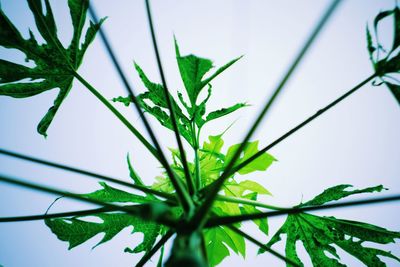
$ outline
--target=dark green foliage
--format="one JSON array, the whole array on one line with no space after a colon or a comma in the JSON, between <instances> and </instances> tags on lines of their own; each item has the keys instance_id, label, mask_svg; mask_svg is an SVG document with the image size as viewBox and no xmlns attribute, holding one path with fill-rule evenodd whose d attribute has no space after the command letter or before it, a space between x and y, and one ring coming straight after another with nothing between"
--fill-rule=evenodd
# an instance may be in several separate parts
<instances>
[{"instance_id":1,"label":"dark green foliage","mask_svg":"<svg viewBox=\"0 0 400 267\"><path fill-rule=\"evenodd\" d=\"M359 189L348 191L344 190L352 187L352 185L344 184L340 185L338 185L327 189L323 192L315 197L311 200L307 202L300 204L299 207L314 206L322 205L328 202L338 200L343 198L354 194L367 193L380 192L386 189L381 185L367 188L363 189Z\"/></svg>"},{"instance_id":2,"label":"dark green foliage","mask_svg":"<svg viewBox=\"0 0 400 267\"><path fill-rule=\"evenodd\" d=\"M400 233L389 231L383 228L373 225L365 223L334 218L334 217L317 216L306 213L288 215L284 224L271 239L266 246L270 247L281 240L281 235L286 235L286 256L303 267L303 264L297 253L296 242L300 240L309 255L314 266L347 266L340 262L340 258L334 246L335 245L357 258L367 266L387 266L378 256L382 256L392 258L400 261L400 259L387 251L370 247L363 245L364 242L371 242L379 244L387 244L393 242L400 237ZM313 206L317 206L355 194L380 191L384 188L381 185L360 190L346 191L343 190L351 185L339 185L328 189L308 202L299 205L298 207Z\"/></svg>"},{"instance_id":3,"label":"dark green foliage","mask_svg":"<svg viewBox=\"0 0 400 267\"><path fill-rule=\"evenodd\" d=\"M102 220L102 223L92 222L86 221L81 218L76 217L72 218L54 219L50 219L46 220L46 224L58 238L63 241L67 241L69 244L69 250L87 241L98 234L105 233L104 237L102 239L96 246L97 246L110 240L126 227L133 226L132 234L138 232L143 233L144 237L142 243L136 246L133 250L128 248L124 250L127 252L139 253L143 251L147 251L151 249L155 241L161 230L161 226L157 224L146 222L136 217L123 213L101 213L91 215Z\"/></svg>"},{"instance_id":4,"label":"dark green foliage","mask_svg":"<svg viewBox=\"0 0 400 267\"><path fill-rule=\"evenodd\" d=\"M101 189L81 196L101 203L107 207L108 203L120 204L127 212L111 211L89 215L44 220L46 224L60 240L68 242L71 249L84 243L99 234L105 234L96 246L111 240L126 227L133 227L132 233L143 233L143 241L132 248L126 248L124 252L135 253L145 252L144 261L152 256L152 248L161 248L161 254L157 266L161 266L164 252L164 242L156 243L157 239L166 240L176 233L169 259L165 262L167 267L202 267L219 265L231 252L246 257L246 245L243 232L236 232L227 226L220 225L206 229L192 227L193 214L201 210L201 205L208 202L204 199L215 181L219 180L241 144L232 145L223 153L223 134L211 136L200 146L200 131L206 123L223 117L247 105L246 103L238 103L228 107L209 112L206 106L212 94L211 81L241 58L234 59L211 73L213 66L212 60L191 55L182 56L175 39L176 59L184 87L184 92L176 91L177 99L169 93L179 133L193 148L194 160L187 165L196 185L188 202L194 206L193 210L183 212L178 198L173 198L176 190L165 172L156 178L150 187L153 191L144 190L144 184L127 156L129 173L133 183L142 187L142 191L153 192L139 195L124 191L101 182ZM91 23L81 44L89 0L68 0L74 31L71 42L66 49L58 39L55 20L48 0L44 0L45 12L43 11L42 0L27 0L44 44L38 44L31 30L29 40L24 38L4 13L0 9L0 45L6 48L16 49L25 54L26 60L35 63L33 68L0 59L0 94L17 98L29 97L59 87L59 93L52 106L38 125L38 132L44 136L57 111L71 88L77 70L89 45L93 40L103 20L97 24ZM381 258L385 257L400 260L390 252L372 247L365 242L384 245L393 242L400 237L400 233L387 230L371 224L303 213L289 214L284 224L270 240L266 246L270 247L280 241L282 235L286 235L286 256L298 264L304 265L298 255L296 244L301 243L309 255L314 266L343 266L335 247L339 247L368 266L386 266ZM217 220L219 216L260 214L260 207L280 210L284 209L257 202L260 195L271 196L270 192L262 185L251 180L243 180L241 176L259 171L266 171L276 159L267 152L258 157L227 178L211 208L210 217ZM400 104L400 83L391 75L400 73L400 8L379 13L373 23L373 36L367 26L367 39L368 51L377 77L386 84ZM134 96L112 98L113 102L121 102L127 107L136 96L140 108L154 117L165 127L174 130L163 86L150 80L136 62L135 67L145 88L144 93ZM296 206L296 208L318 206L356 194L379 192L384 189L382 185L358 190L348 190L351 185L337 185L326 190L311 200ZM390 48L384 48L378 39L379 23L386 18L394 18L394 39ZM170 166L182 183L187 183L180 152L170 148L173 162ZM260 152L257 141L245 143L244 149L235 164L234 168ZM267 218L253 220L263 237L267 236L269 231ZM171 229L161 224L164 217L172 218L173 225L167 224ZM97 91L96 96L108 106L113 108ZM168 200L163 201L154 195L161 195ZM126 118L111 109L118 118ZM91 85L83 82L92 92ZM234 227L242 227L237 222ZM146 145L145 139L139 139Z\"/></svg>"},{"instance_id":5,"label":"dark green foliage","mask_svg":"<svg viewBox=\"0 0 400 267\"><path fill-rule=\"evenodd\" d=\"M45 44L38 44L31 30L29 39L24 39L18 30L8 18L1 9L0 12L0 45L6 48L16 49L24 53L26 57L26 61L33 61L36 66L31 68L0 59L0 95L5 95L17 98L23 98L32 96L55 88L59 88L59 93L52 106L40 122L37 128L38 132L46 137L47 130L55 115L72 86L74 78L74 71L77 70L82 61L83 56L89 45L93 40L103 20L98 24L90 23L90 26L86 33L84 42L80 44L83 29L86 19L86 12L88 8L88 0L68 0L74 31L73 38L68 48L64 48L57 36L57 30L56 25L50 5L48 0L45 0L45 6L46 12L43 13L42 0L28 0L29 7L35 19L36 25L41 35L45 39ZM28 78L32 82L17 82Z\"/></svg>"},{"instance_id":6,"label":"dark green foliage","mask_svg":"<svg viewBox=\"0 0 400 267\"><path fill-rule=\"evenodd\" d=\"M123 213L102 213L90 215L92 216L102 220L102 223L90 222L83 220L86 217L79 217L55 219L50 219L46 220L46 224L60 240L69 242L70 249L79 245L87 241L98 234L104 232L105 236L96 246L101 244L110 240L126 227L133 226L132 234L136 232L140 232L144 234L144 238L142 243L133 249L126 248L124 252L138 253L144 251L149 251L153 246L156 239L162 232L164 227L151 221L158 216L160 216L167 211L166 206L161 204L153 195L142 196L133 194L109 186L105 183L99 183L103 188L94 192L82 195L88 198L109 203L121 203L144 204L141 216L134 216Z\"/></svg>"},{"instance_id":7,"label":"dark green foliage","mask_svg":"<svg viewBox=\"0 0 400 267\"><path fill-rule=\"evenodd\" d=\"M367 48L376 73L382 82L387 85L390 90L399 103L400 105L400 85L398 80L392 75L400 73L400 10L397 6L392 10L382 11L375 17L373 25L374 41L371 32L367 26ZM393 20L394 25L393 30L393 42L391 46L385 47L378 38L379 34L379 26L381 21L390 18Z\"/></svg>"}]
</instances>

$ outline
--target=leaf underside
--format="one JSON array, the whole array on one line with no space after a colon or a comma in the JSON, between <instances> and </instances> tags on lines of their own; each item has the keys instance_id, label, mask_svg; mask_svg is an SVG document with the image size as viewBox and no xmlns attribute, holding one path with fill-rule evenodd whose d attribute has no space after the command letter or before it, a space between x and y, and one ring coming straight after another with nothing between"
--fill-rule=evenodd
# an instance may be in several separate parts
<instances>
[{"instance_id":1,"label":"leaf underside","mask_svg":"<svg viewBox=\"0 0 400 267\"><path fill-rule=\"evenodd\" d=\"M86 32L83 43L79 42L83 33L89 1L87 0L69 0L68 3L74 31L71 42L66 49L58 38L56 24L53 15L49 0L45 0L45 8L46 12L43 12L42 0L27 0L30 9L34 17L37 28L45 41L45 44L39 44L31 30L29 38L25 39L3 11L0 5L0 45L5 48L16 49L21 52L26 56L26 62L30 61L34 63L35 67L29 67L0 59L0 95L10 96L16 98L24 98L33 96L52 89L58 88L59 92L53 104L39 123L36 130L43 136L47 136L47 131L59 108L71 89L74 78L74 73L78 68L89 45L93 40L103 20L96 24L90 22L90 26ZM29 82L21 81L29 78Z\"/></svg>"},{"instance_id":2,"label":"leaf underside","mask_svg":"<svg viewBox=\"0 0 400 267\"><path fill-rule=\"evenodd\" d=\"M400 10L397 5L393 10L388 10L380 12L374 19L372 33L367 25L366 29L367 47L370 58L377 75L383 84L387 85L390 91L400 106L400 82L392 76L400 74ZM379 33L379 29L381 22L389 19L393 19L393 40L391 45L385 45L378 40Z\"/></svg>"},{"instance_id":3,"label":"leaf underside","mask_svg":"<svg viewBox=\"0 0 400 267\"><path fill-rule=\"evenodd\" d=\"M365 245L364 242L371 242L377 244L388 244L393 242L400 237L400 233L387 230L383 228L367 223L338 219L334 217L318 216L305 213L289 215L284 224L276 233L267 244L268 248L276 243L281 241L281 236L286 234L286 246L285 251L287 257L303 267L303 264L297 253L297 242L301 241L312 262L313 266L347 266L340 262L340 257L335 247L338 247L355 257L367 266L387 266L379 257L387 257L400 261L400 259L387 251ZM360 190L344 191L351 185L339 185L328 189L308 202L299 205L298 207L313 206L321 205L328 202L337 200L354 194L378 192L384 189L381 185ZM260 253L265 252L260 249Z\"/></svg>"}]
</instances>

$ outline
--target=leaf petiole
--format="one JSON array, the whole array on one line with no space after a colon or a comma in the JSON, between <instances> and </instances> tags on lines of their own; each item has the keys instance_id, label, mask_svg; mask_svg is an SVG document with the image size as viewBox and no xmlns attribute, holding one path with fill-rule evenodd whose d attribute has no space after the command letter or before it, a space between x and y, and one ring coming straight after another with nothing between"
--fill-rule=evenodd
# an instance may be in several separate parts
<instances>
[{"instance_id":1,"label":"leaf petiole","mask_svg":"<svg viewBox=\"0 0 400 267\"><path fill-rule=\"evenodd\" d=\"M286 210L289 208L280 207L267 204L257 201L243 198L235 197L230 196L218 195L216 199L216 201L221 201L225 202L236 203L240 204L249 205L257 207L260 207L273 210Z\"/></svg>"}]
</instances>

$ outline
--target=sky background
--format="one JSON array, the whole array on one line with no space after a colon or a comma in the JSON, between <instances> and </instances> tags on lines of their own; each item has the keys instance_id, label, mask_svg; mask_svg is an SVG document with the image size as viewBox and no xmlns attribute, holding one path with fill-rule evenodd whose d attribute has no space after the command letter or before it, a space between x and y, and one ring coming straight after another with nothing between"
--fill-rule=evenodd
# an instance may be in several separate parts
<instances>
[{"instance_id":1,"label":"sky background","mask_svg":"<svg viewBox=\"0 0 400 267\"><path fill-rule=\"evenodd\" d=\"M238 56L245 55L242 59L214 81L210 110L246 101L252 106L204 127L202 140L220 133L234 121L238 120L225 135L226 146L240 142L249 127L302 44L330 1L305 0L301 1L196 1L161 0L152 2L157 37L169 88L183 89L176 63L173 42L174 33L179 43L182 54L193 54L212 59L217 67ZM376 87L368 84L355 94L274 148L269 152L279 160L265 173L254 173L243 178L257 180L274 194L262 200L270 204L285 206L298 204L302 199L307 200L329 187L339 184L352 184L358 188L382 184L390 190L379 195L400 193L400 151L400 107L385 86ZM120 178L129 181L126 158L128 152L137 171L149 185L160 172L159 165L130 133L84 86L75 80L73 88L61 107L49 129L47 140L37 134L36 127L58 93L57 89L26 99L16 99L0 96L0 147L22 153ZM393 7L394 0L347 0L341 5L296 71L254 137L263 147L373 73L366 49L365 28L378 12ZM59 241L41 221L30 222L6 223L0 224L0 263L6 267L19 266L133 266L140 256L124 253L124 247L132 247L142 239L141 234L129 235L131 229L127 228L111 241L92 250L93 246L101 239L100 235L68 252L66 242ZM144 89L133 67L133 59L140 65L152 81L160 81L150 37L143 1L117 1L95 0L95 6L100 16L109 16L104 26L131 85L140 93ZM91 192L99 188L96 180L6 157L0 155L0 173L33 182L81 193ZM126 94L100 40L96 39L87 52L79 72L84 77L108 99ZM42 214L56 197L0 183L0 216ZM398 203L316 212L321 215L329 215L376 224L392 230L400 231ZM3 9L27 39L29 27L37 34L32 16L24 0L0 0ZM220 266L285 266L282 262L267 254L256 257L257 248L248 243L248 255L245 261L237 255L225 260ZM68 45L73 32L66 1L51 1L58 25L58 32L63 44ZM150 119L164 148L176 146L172 132L163 128ZM69 200L62 200L53 207L53 212L93 207ZM138 114L122 105L115 105L138 129L143 130ZM15 51L0 48L0 58L24 63L24 56ZM384 23L381 38L390 43L392 23ZM270 219L270 233L274 234L283 222L284 217ZM362 264L341 253L343 261L354 267ZM249 232L266 242L266 238L257 233L252 225L245 224ZM393 244L384 248L400 255L400 246ZM280 244L274 247L282 253L284 246ZM395 266L396 262L385 259L389 266ZM305 263L308 267L311 263L306 256Z\"/></svg>"}]
</instances>

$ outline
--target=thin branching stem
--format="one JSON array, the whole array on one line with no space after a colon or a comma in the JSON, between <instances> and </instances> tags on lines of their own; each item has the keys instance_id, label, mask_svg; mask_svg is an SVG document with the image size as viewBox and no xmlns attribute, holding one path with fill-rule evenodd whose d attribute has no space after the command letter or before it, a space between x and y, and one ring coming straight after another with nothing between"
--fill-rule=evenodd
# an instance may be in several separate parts
<instances>
[{"instance_id":1,"label":"thin branching stem","mask_svg":"<svg viewBox=\"0 0 400 267\"><path fill-rule=\"evenodd\" d=\"M65 165L53 162L38 158L25 155L0 148L0 154L1 154L28 161L60 169L76 173L87 176L118 184L138 190L147 193L152 194L156 196L171 200L175 200L175 196L167 193L158 191L147 187L123 181L116 178L112 178L104 175L88 171Z\"/></svg>"},{"instance_id":2,"label":"thin branching stem","mask_svg":"<svg viewBox=\"0 0 400 267\"><path fill-rule=\"evenodd\" d=\"M227 227L238 234L242 236L249 241L253 243L262 249L270 253L278 258L282 260L287 264L294 266L300 267L300 265L296 263L292 260L288 258L276 251L267 246L259 241L253 237L249 235L241 230L231 225L227 225Z\"/></svg>"},{"instance_id":3,"label":"thin branching stem","mask_svg":"<svg viewBox=\"0 0 400 267\"><path fill-rule=\"evenodd\" d=\"M400 195L391 196L376 198L371 198L359 200L343 202L322 205L318 206L300 207L296 207L288 209L275 211L255 213L253 214L236 215L228 216L223 216L212 218L210 218L205 227L214 227L222 225L226 225L241 222L252 220L267 218L284 215L291 214L298 214L298 213L314 211L330 209L339 208L359 206L381 203L391 202L400 200Z\"/></svg>"},{"instance_id":4,"label":"thin branching stem","mask_svg":"<svg viewBox=\"0 0 400 267\"><path fill-rule=\"evenodd\" d=\"M80 75L76 72L72 74L99 100L132 132L138 139L149 151L157 160L161 161L161 159L159 151L152 146L146 139L117 109L97 90L87 81Z\"/></svg>"},{"instance_id":5,"label":"thin branching stem","mask_svg":"<svg viewBox=\"0 0 400 267\"><path fill-rule=\"evenodd\" d=\"M94 214L102 212L117 211L113 208L99 208L97 209L91 209L75 211L64 212L47 214L42 214L21 216L5 217L0 217L0 223L5 222L11 222L30 221L47 219L64 217L77 216L82 216ZM285 210L285 208L273 206L255 201L247 199L238 198L218 195L216 201L235 203L260 207L275 210Z\"/></svg>"},{"instance_id":6,"label":"thin branching stem","mask_svg":"<svg viewBox=\"0 0 400 267\"><path fill-rule=\"evenodd\" d=\"M175 108L172 104L171 97L168 88L162 65L160 53L158 47L154 29L153 22L149 0L145 0L148 21L152 39L153 46L162 83L165 97L169 111L174 133L177 142L184 171L185 175L186 181L190 195L194 195L195 189L192 177L189 169L185 151L182 142L175 114Z\"/></svg>"},{"instance_id":7,"label":"thin branching stem","mask_svg":"<svg viewBox=\"0 0 400 267\"><path fill-rule=\"evenodd\" d=\"M169 230L152 248L149 252L146 253L136 265L136 267L140 267L144 266L159 249L172 237L175 232L173 230Z\"/></svg>"},{"instance_id":8,"label":"thin branching stem","mask_svg":"<svg viewBox=\"0 0 400 267\"><path fill-rule=\"evenodd\" d=\"M216 197L216 201L228 202L233 203L248 205L260 207L273 210L287 210L287 208L280 207L267 204L258 201L242 198L229 196L219 195Z\"/></svg>"},{"instance_id":9,"label":"thin branching stem","mask_svg":"<svg viewBox=\"0 0 400 267\"><path fill-rule=\"evenodd\" d=\"M149 135L153 144L159 155L160 162L165 169L170 180L176 191L177 198L185 212L188 213L192 210L193 204L191 198L179 179L173 171L168 162L154 133L139 104L136 98L133 90L123 72L112 48L105 33L101 27L99 33L107 52L110 57L113 64L124 86L128 93L132 96L132 100L137 112L138 112L147 132ZM92 5L89 5L89 11L95 23L99 21L95 11Z\"/></svg>"},{"instance_id":10,"label":"thin branching stem","mask_svg":"<svg viewBox=\"0 0 400 267\"><path fill-rule=\"evenodd\" d=\"M149 211L147 209L143 210L144 205L121 206L97 200L87 198L81 195L53 188L19 180L12 177L8 177L4 175L0 175L0 181L6 183L43 192L56 195L61 195L68 198L74 199L79 201L93 204L102 206L106 208L113 209L117 211L125 212L133 216L148 220L146 213ZM159 216L156 222L167 226L173 228L176 226L176 221L165 216ZM151 204L151 201L148 202Z\"/></svg>"},{"instance_id":11,"label":"thin branching stem","mask_svg":"<svg viewBox=\"0 0 400 267\"><path fill-rule=\"evenodd\" d=\"M61 218L75 216L86 216L104 212L116 211L116 209L112 208L98 208L96 209L91 209L76 211L64 212L47 214L31 215L21 216L5 217L1 217L0 219L0 223L11 222L16 222L31 221L49 219L57 218Z\"/></svg>"},{"instance_id":12,"label":"thin branching stem","mask_svg":"<svg viewBox=\"0 0 400 267\"><path fill-rule=\"evenodd\" d=\"M378 75L373 74L345 93L339 97L323 108L319 110L313 115L308 118L284 134L265 147L255 154L236 166L232 168L228 174L230 175L238 171L249 164L253 161L278 144L296 132L333 107L354 93Z\"/></svg>"},{"instance_id":13,"label":"thin branching stem","mask_svg":"<svg viewBox=\"0 0 400 267\"><path fill-rule=\"evenodd\" d=\"M116 211L118 209L112 208L99 208L97 209L93 209L74 211L56 213L48 214L43 214L20 216L4 217L0 217L0 222L11 222L30 221L47 219L64 217L75 216L81 216L90 215L102 212ZM287 210L287 209L280 207L270 205L251 200L232 197L218 195L216 201L235 203L260 207L269 209L278 210Z\"/></svg>"},{"instance_id":14,"label":"thin branching stem","mask_svg":"<svg viewBox=\"0 0 400 267\"><path fill-rule=\"evenodd\" d=\"M214 200L226 179L230 176L231 170L235 165L245 147L252 136L275 101L282 90L285 86L299 64L302 60L323 27L334 12L341 0L334 0L325 12L307 40L279 83L271 96L258 116L250 129L229 162L226 168L219 179L216 180L207 195L205 200L192 220L196 227L202 227L206 221L206 218Z\"/></svg>"}]
</instances>

